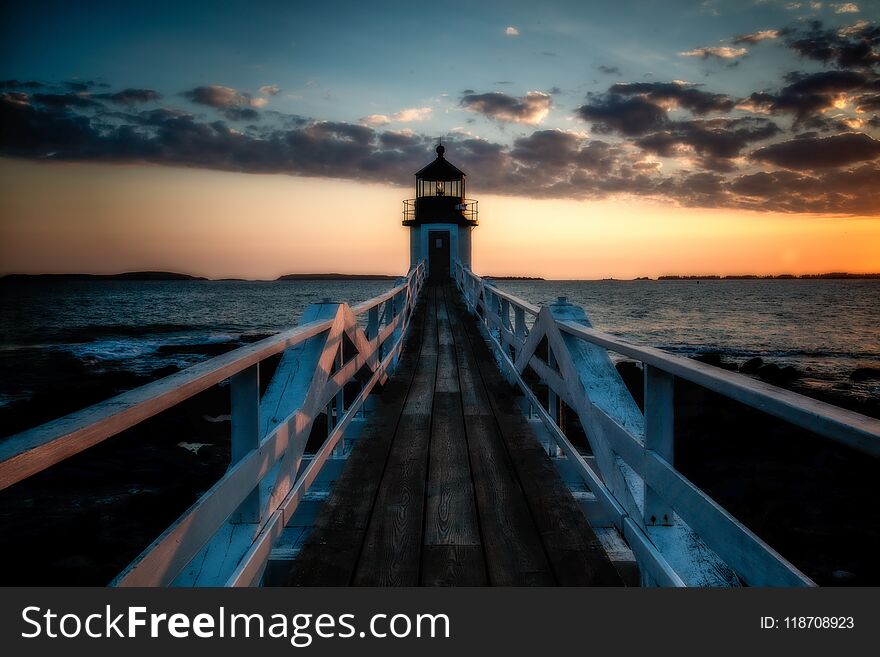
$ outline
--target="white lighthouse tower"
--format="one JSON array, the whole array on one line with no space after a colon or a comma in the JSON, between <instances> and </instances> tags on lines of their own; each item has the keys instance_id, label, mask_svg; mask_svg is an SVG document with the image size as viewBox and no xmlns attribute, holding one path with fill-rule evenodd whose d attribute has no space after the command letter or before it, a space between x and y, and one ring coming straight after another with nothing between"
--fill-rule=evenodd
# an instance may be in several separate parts
<instances>
[{"instance_id":1,"label":"white lighthouse tower","mask_svg":"<svg viewBox=\"0 0 880 657\"><path fill-rule=\"evenodd\" d=\"M445 159L445 149L441 144L436 147L437 158L415 174L415 198L405 200L403 225L410 228L410 262L411 266L422 260L426 262L428 275L434 280L444 280L450 278L456 260L466 267L471 268L472 229L478 224L477 201L465 198L465 182L466 174Z\"/></svg>"}]
</instances>

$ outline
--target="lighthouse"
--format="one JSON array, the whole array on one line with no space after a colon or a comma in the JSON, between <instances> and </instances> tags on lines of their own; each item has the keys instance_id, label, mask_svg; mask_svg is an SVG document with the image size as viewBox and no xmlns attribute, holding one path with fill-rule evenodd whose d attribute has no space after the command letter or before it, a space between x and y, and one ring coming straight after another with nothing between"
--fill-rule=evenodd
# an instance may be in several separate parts
<instances>
[{"instance_id":1,"label":"lighthouse","mask_svg":"<svg viewBox=\"0 0 880 657\"><path fill-rule=\"evenodd\" d=\"M456 261L467 268L471 268L472 230L478 223L477 201L465 198L465 173L445 159L445 147L441 143L436 147L437 158L415 173L415 198L405 200L403 225L410 229L410 266L424 260L427 266L427 274L434 280L441 281L450 278Z\"/></svg>"}]
</instances>

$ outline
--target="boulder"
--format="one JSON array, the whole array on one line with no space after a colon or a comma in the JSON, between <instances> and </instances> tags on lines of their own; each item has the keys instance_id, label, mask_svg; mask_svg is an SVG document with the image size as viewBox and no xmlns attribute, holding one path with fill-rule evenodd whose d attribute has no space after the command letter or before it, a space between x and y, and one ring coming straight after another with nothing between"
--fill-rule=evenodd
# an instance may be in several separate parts
<instances>
[{"instance_id":1,"label":"boulder","mask_svg":"<svg viewBox=\"0 0 880 657\"><path fill-rule=\"evenodd\" d=\"M756 374L764 364L763 358L758 357L753 357L742 364L739 369L740 372L746 374Z\"/></svg>"}]
</instances>

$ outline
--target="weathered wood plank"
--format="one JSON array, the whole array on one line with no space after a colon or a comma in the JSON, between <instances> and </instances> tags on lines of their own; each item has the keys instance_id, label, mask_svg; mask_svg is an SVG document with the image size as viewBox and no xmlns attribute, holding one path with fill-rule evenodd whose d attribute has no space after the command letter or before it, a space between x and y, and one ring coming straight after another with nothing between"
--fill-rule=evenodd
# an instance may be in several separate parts
<instances>
[{"instance_id":1,"label":"weathered wood plank","mask_svg":"<svg viewBox=\"0 0 880 657\"><path fill-rule=\"evenodd\" d=\"M552 585L556 583L521 488L514 474L510 460L498 431L495 418L491 411L475 357L462 325L460 316L452 324L461 379L463 402L466 388L472 388L473 398L484 399L485 406L482 413L470 413L466 406L464 418L469 452L489 579L492 585L507 586ZM495 367L494 361L487 366Z\"/></svg>"},{"instance_id":2,"label":"weathered wood plank","mask_svg":"<svg viewBox=\"0 0 880 657\"><path fill-rule=\"evenodd\" d=\"M426 545L423 549L423 570L421 586L486 586L488 583L483 555L483 550L481 546L446 545Z\"/></svg>"},{"instance_id":3,"label":"weathered wood plank","mask_svg":"<svg viewBox=\"0 0 880 657\"><path fill-rule=\"evenodd\" d=\"M434 396L434 411L432 421L426 510L425 545L480 545L480 539L464 424L459 394L438 392Z\"/></svg>"},{"instance_id":4,"label":"weathered wood plank","mask_svg":"<svg viewBox=\"0 0 880 657\"><path fill-rule=\"evenodd\" d=\"M461 314L460 321L464 334L475 354L475 360L488 393L488 397L518 479L557 581L560 585L577 586L599 585L604 586L621 585L622 581L607 556L599 540L589 527L582 512L537 440L526 420L519 410L511 390L494 362L473 321L464 315L464 309L458 304L457 309Z\"/></svg>"},{"instance_id":5,"label":"weathered wood plank","mask_svg":"<svg viewBox=\"0 0 880 657\"><path fill-rule=\"evenodd\" d=\"M429 287L426 291L426 316L419 360L387 461L353 581L357 586L417 586L419 582L427 472L427 460L430 441L431 415L434 382L437 365L436 290Z\"/></svg>"}]
</instances>

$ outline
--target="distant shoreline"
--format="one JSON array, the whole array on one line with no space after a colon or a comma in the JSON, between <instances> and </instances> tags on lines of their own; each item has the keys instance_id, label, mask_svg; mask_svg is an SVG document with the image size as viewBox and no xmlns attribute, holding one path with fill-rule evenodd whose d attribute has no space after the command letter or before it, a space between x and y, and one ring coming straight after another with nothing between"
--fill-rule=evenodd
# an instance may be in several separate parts
<instances>
[{"instance_id":1,"label":"distant shoreline","mask_svg":"<svg viewBox=\"0 0 880 657\"><path fill-rule=\"evenodd\" d=\"M42 274L9 274L0 276L0 282L59 281L200 281L217 282L232 281L265 282L314 280L395 280L401 277L397 275L375 274L308 273L300 274L287 274L274 279L221 278L213 279L174 272L145 271L143 272L127 272L115 274L62 273Z\"/></svg>"},{"instance_id":2,"label":"distant shoreline","mask_svg":"<svg viewBox=\"0 0 880 657\"><path fill-rule=\"evenodd\" d=\"M66 273L32 274L9 274L0 276L0 282L81 281L194 281L217 282L239 281L246 282L271 282L324 280L347 281L378 280L396 281L401 276L385 274L302 273L286 274L274 279L219 278L213 279L174 272L152 271L137 271L110 274ZM818 274L736 275L663 275L656 278L649 277L590 279L548 279L530 276L483 276L487 280L509 281L688 281L733 280L880 280L880 273L864 273L831 272Z\"/></svg>"}]
</instances>

